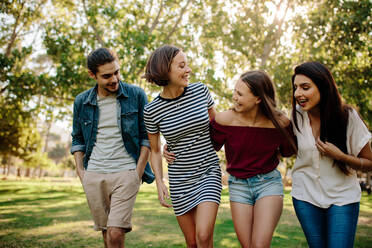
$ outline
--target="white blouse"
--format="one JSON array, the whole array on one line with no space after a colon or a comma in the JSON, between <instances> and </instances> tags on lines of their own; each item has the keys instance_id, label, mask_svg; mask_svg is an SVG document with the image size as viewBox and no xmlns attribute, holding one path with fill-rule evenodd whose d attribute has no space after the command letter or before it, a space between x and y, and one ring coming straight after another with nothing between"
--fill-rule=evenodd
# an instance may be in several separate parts
<instances>
[{"instance_id":1,"label":"white blouse","mask_svg":"<svg viewBox=\"0 0 372 248\"><path fill-rule=\"evenodd\" d=\"M333 165L333 159L326 156L322 156L316 147L315 141L307 112L298 108L303 118L297 112L297 119L299 128L302 132L298 132L297 128L293 124L293 129L298 141L298 153L292 173L292 190L291 195L298 200L305 201L322 208L328 208L331 204L340 206L360 201L361 195L361 191L359 183L357 179L356 171L350 168L351 175L346 175L335 165ZM352 110L349 114L347 133L347 150L349 155L357 156L363 147L368 143L371 138L371 134L355 110Z\"/></svg>"}]
</instances>

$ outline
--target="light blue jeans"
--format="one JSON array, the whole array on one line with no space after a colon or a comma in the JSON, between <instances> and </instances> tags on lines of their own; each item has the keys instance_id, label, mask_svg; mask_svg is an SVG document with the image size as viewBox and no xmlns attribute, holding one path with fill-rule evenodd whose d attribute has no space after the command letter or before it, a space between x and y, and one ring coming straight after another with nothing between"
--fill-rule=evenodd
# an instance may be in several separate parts
<instances>
[{"instance_id":1,"label":"light blue jeans","mask_svg":"<svg viewBox=\"0 0 372 248\"><path fill-rule=\"evenodd\" d=\"M244 179L234 177L233 175L229 175L228 183L229 185L229 194L231 202L237 202L245 204L254 205L260 199L266 196L270 196L277 195L283 196L283 187L282 180L280 172L276 169L268 173L264 174L258 174L252 177Z\"/></svg>"},{"instance_id":2,"label":"light blue jeans","mask_svg":"<svg viewBox=\"0 0 372 248\"><path fill-rule=\"evenodd\" d=\"M354 243L355 236L359 212L359 202L348 204L343 206L331 205L328 209L320 208L310 203L292 198L297 217L301 225L307 240L307 242L310 248L352 248Z\"/></svg>"}]
</instances>

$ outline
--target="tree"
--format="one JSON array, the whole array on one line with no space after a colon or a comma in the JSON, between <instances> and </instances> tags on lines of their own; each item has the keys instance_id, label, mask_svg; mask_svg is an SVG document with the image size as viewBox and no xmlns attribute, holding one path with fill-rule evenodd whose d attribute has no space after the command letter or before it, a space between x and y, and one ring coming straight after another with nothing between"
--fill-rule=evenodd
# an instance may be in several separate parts
<instances>
[{"instance_id":1,"label":"tree","mask_svg":"<svg viewBox=\"0 0 372 248\"><path fill-rule=\"evenodd\" d=\"M35 116L35 108L29 106L30 101L43 90L40 86L45 83L45 76L41 75L36 75L29 67L25 66L29 58L33 51L31 46L22 46L22 42L42 17L41 14L41 8L46 1L3 1L0 6L0 20L2 24L0 28L0 103L2 107L0 111L1 120L0 121L0 154L5 158L12 156L22 157L36 149L40 141L31 128L34 127L33 117Z\"/></svg>"},{"instance_id":2,"label":"tree","mask_svg":"<svg viewBox=\"0 0 372 248\"><path fill-rule=\"evenodd\" d=\"M29 1L7 2L3 4L7 18L11 16L14 21L7 24L3 31L3 37L12 37L12 30L21 30L25 32L36 26L41 32L46 54L39 54L38 58L45 62L54 64L45 71L33 80L31 96L39 95L43 96L41 102L55 106L65 106L71 104L74 97L82 91L94 85L89 79L86 72L85 61L87 53L100 46L112 47L118 52L124 81L142 86L149 94L151 98L157 87L145 83L140 77L143 72L146 60L153 49L165 43L175 44L183 48L190 59L190 63L194 72L191 80L201 80L209 86L222 108L226 108L231 95L229 84L243 71L253 69L264 69L274 78L280 98L285 105L289 105L290 97L290 77L294 64L310 58L315 58L332 62L335 73L343 83L341 89L352 103L360 103L363 116L369 115L369 87L359 87L369 83L368 51L370 23L367 19L370 15L370 2L365 0L356 2L328 0L314 1L295 0L249 1L236 0L232 1L168 0L123 1L119 0L107 1L72 0L66 1L57 0L52 2L40 1ZM5 39L4 48L13 47L18 39ZM293 53L289 35L292 29L296 49ZM40 12L41 7L53 8L53 12ZM299 17L293 18L298 7L302 7ZM352 83L362 89L356 92L354 87L348 87ZM16 31L15 36L20 40L22 36ZM359 80L349 81L357 75ZM5 83L2 88L9 87L9 83ZM326 48L331 43L331 49ZM15 89L20 87L15 84Z\"/></svg>"},{"instance_id":3,"label":"tree","mask_svg":"<svg viewBox=\"0 0 372 248\"><path fill-rule=\"evenodd\" d=\"M42 91L42 85L45 83L44 76L37 77L31 69L24 65L30 61L30 56L33 51L32 44L26 46L22 45L26 38L31 38L31 34L35 34L35 38L40 26L38 25L42 19L42 8L45 4L46 0L29 1L22 0L18 1L4 1L1 3L0 16L0 20L2 24L0 28L0 94L5 98L11 98L20 102L24 103L28 101L35 95Z\"/></svg>"},{"instance_id":4,"label":"tree","mask_svg":"<svg viewBox=\"0 0 372 248\"><path fill-rule=\"evenodd\" d=\"M59 167L63 169L74 170L75 168L75 164L74 157L71 155L67 155L69 156L65 156L63 160L60 162Z\"/></svg>"},{"instance_id":5,"label":"tree","mask_svg":"<svg viewBox=\"0 0 372 248\"><path fill-rule=\"evenodd\" d=\"M54 161L57 164L65 158L68 152L66 148L63 144L56 144L48 153L48 157Z\"/></svg>"},{"instance_id":6,"label":"tree","mask_svg":"<svg viewBox=\"0 0 372 248\"><path fill-rule=\"evenodd\" d=\"M30 176L30 169L33 168L34 170L34 175L37 170L38 172L38 177L41 177L43 174L43 170L48 167L52 167L53 163L53 162L50 158L49 160L47 153L44 153L39 150L38 151L28 154L24 159L24 166L25 166L27 170L26 172L26 176Z\"/></svg>"},{"instance_id":7,"label":"tree","mask_svg":"<svg viewBox=\"0 0 372 248\"><path fill-rule=\"evenodd\" d=\"M349 103L359 108L359 111L371 128L372 124L372 79L371 56L371 48L372 42L370 36L372 28L371 16L372 2L368 0L350 1L323 0L309 3L309 13L305 16L298 16L294 21L294 41L296 45L296 53L294 56L294 63L298 63L310 60L316 60L326 65L332 72L338 85L342 96Z\"/></svg>"},{"instance_id":8,"label":"tree","mask_svg":"<svg viewBox=\"0 0 372 248\"><path fill-rule=\"evenodd\" d=\"M138 84L153 93L155 87L147 85L140 79L149 53L156 47L167 42L173 43L174 37L181 25L181 21L190 8L193 1L145 1L141 2L137 1L91 1L83 0L81 1L56 1L55 6L59 11L55 12L45 30L44 44L47 49L47 53L52 59L55 65L56 75L53 80L58 87L54 93L65 99L72 98L82 91L94 85L88 78L85 65L87 53L98 47L105 46L114 48L118 54L121 62L121 72L125 82ZM192 34L188 34L187 40L191 40Z\"/></svg>"},{"instance_id":9,"label":"tree","mask_svg":"<svg viewBox=\"0 0 372 248\"><path fill-rule=\"evenodd\" d=\"M120 57L123 81L143 87L151 100L160 87L145 83L141 77L148 57L155 48L168 43L181 47L187 55L192 69L191 81L203 81L210 88L219 110L227 109L231 101L231 86L240 74L246 70L263 69L274 79L282 108L289 108L291 98L291 86L290 79L294 65L309 60L318 60L328 66L334 74L343 96L348 102L358 106L363 117L371 126L372 116L370 52L371 42L370 36L371 24L370 20L371 2L366 0L353 1L319 0L315 1L299 0L244 1L240 0L215 1L211 0L114 0L110 1L66 0L21 0L17 1L3 1L1 5L0 20L3 24L0 29L0 102L5 108L0 113L10 123L0 122L0 138L11 145L0 145L0 154L7 154L15 147L22 134L21 122L27 126L34 126L33 122L40 114L50 125L55 120L71 114L71 107L74 96L96 84L88 78L85 62L87 54L94 49L103 46L114 48ZM43 40L30 45L30 37L40 37L33 41ZM44 146L48 148L48 137Z\"/></svg>"},{"instance_id":10,"label":"tree","mask_svg":"<svg viewBox=\"0 0 372 248\"><path fill-rule=\"evenodd\" d=\"M202 24L199 40L207 66L213 71L212 75L216 78L218 71L222 70L224 75L220 76L220 81L227 82L233 80L237 80L237 76L248 70L261 69L267 71L274 81L281 94L281 87L290 88L289 76L290 66L286 54L288 50L285 45L285 34L288 29L287 19L289 18L287 13L293 11L297 1L281 1L224 1L222 2L208 1L211 9L207 11L207 20L203 22L204 15L195 16L197 22ZM232 99L227 93L218 95ZM222 88L223 93L227 91Z\"/></svg>"}]
</instances>

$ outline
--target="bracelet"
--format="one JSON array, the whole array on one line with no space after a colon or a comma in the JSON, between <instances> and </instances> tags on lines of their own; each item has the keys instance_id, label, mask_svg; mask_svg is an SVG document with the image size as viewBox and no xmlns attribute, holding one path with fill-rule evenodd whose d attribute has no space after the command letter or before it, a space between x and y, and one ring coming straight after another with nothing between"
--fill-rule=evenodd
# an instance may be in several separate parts
<instances>
[{"instance_id":1,"label":"bracelet","mask_svg":"<svg viewBox=\"0 0 372 248\"><path fill-rule=\"evenodd\" d=\"M359 158L360 162L360 167L361 165L360 170L363 170L363 162L362 158Z\"/></svg>"}]
</instances>

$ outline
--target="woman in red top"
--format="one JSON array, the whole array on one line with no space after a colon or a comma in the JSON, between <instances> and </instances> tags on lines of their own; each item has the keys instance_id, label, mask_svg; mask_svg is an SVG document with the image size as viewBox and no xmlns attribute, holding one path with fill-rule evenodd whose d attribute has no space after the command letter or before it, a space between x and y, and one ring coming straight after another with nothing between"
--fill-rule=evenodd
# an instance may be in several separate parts
<instances>
[{"instance_id":1,"label":"woman in red top","mask_svg":"<svg viewBox=\"0 0 372 248\"><path fill-rule=\"evenodd\" d=\"M231 211L235 230L242 247L270 247L273 233L281 215L283 204L283 187L280 173L276 168L279 163L278 154L287 157L292 155L296 152L296 148L293 134L289 119L276 109L275 93L274 86L268 75L262 71L250 71L241 75L235 86L233 97L234 105L232 109L218 114L211 123L211 136L214 147L218 151L224 144L227 163L227 171L230 175L228 179Z\"/></svg>"},{"instance_id":2,"label":"woman in red top","mask_svg":"<svg viewBox=\"0 0 372 248\"><path fill-rule=\"evenodd\" d=\"M235 86L233 97L234 104L233 108L225 112L217 113L215 119L211 121L211 138L215 149L219 151L224 144L227 162L227 170L229 174L229 186L230 204L235 231L242 247L270 247L273 233L281 215L283 204L283 187L280 173L276 168L279 163L278 154L287 157L292 155L297 151L292 130L289 119L276 109L275 93L274 86L268 75L262 71L250 71L241 75ZM164 156L171 162L170 154L164 151Z\"/></svg>"}]
</instances>

